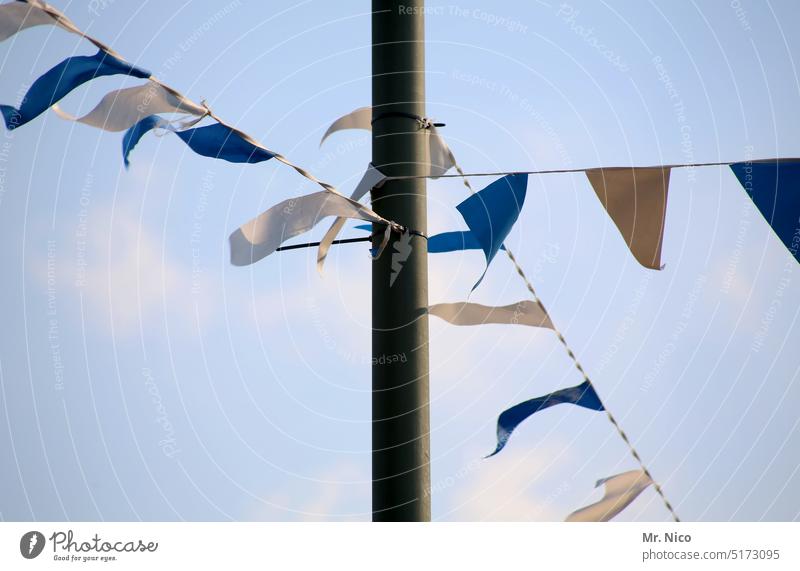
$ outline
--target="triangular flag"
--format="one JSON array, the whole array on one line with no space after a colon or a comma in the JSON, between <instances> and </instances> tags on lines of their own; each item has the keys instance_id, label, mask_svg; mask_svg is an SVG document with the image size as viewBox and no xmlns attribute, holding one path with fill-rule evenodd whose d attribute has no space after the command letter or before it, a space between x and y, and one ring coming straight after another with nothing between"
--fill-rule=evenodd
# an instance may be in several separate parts
<instances>
[{"instance_id":1,"label":"triangular flag","mask_svg":"<svg viewBox=\"0 0 800 571\"><path fill-rule=\"evenodd\" d=\"M591 169L584 171L600 201L619 230L630 250L639 263L650 269L662 269L661 256L670 172L670 167L620 167Z\"/></svg>"},{"instance_id":2,"label":"triangular flag","mask_svg":"<svg viewBox=\"0 0 800 571\"><path fill-rule=\"evenodd\" d=\"M65 112L56 104L52 108L61 118L78 122L111 132L116 132L128 129L144 117L160 113L186 113L198 116L205 115L208 111L201 106L195 104L178 93L159 83L151 81L144 85L112 91L105 95L95 108L87 114L81 117L76 117Z\"/></svg>"},{"instance_id":3,"label":"triangular flag","mask_svg":"<svg viewBox=\"0 0 800 571\"><path fill-rule=\"evenodd\" d=\"M732 164L730 167L743 187L758 209L795 259L800 263L800 159L776 159Z\"/></svg>"},{"instance_id":4,"label":"triangular flag","mask_svg":"<svg viewBox=\"0 0 800 571\"><path fill-rule=\"evenodd\" d=\"M599 480L595 487L605 485L605 492L603 498L599 501L576 511L570 514L565 521L576 522L605 522L611 520L629 505L649 486L653 483L643 470L634 470Z\"/></svg>"},{"instance_id":5,"label":"triangular flag","mask_svg":"<svg viewBox=\"0 0 800 571\"><path fill-rule=\"evenodd\" d=\"M65 59L34 81L24 97L19 109L6 105L0 105L7 129L12 130L25 124L45 111L77 87L97 77L122 74L140 78L150 78L150 72L135 67L101 50L93 56L76 56Z\"/></svg>"},{"instance_id":6,"label":"triangular flag","mask_svg":"<svg viewBox=\"0 0 800 571\"><path fill-rule=\"evenodd\" d=\"M502 412L498 419L497 426L497 448L489 457L495 455L504 448L514 429L522 422L535 413L558 404L567 403L598 411L605 410L602 403L590 382L587 380L579 385L561 390L520 403Z\"/></svg>"},{"instance_id":7,"label":"triangular flag","mask_svg":"<svg viewBox=\"0 0 800 571\"><path fill-rule=\"evenodd\" d=\"M321 147L327 138L334 133L343 130L356 129L371 130L372 111L371 107L361 107L339 118L330 125L320 142Z\"/></svg>"},{"instance_id":8,"label":"triangular flag","mask_svg":"<svg viewBox=\"0 0 800 571\"><path fill-rule=\"evenodd\" d=\"M485 188L469 197L457 206L458 209L484 253L486 260L486 268L472 289L473 290L480 284L492 260L501 247L518 217L525 200L527 184L527 174L508 175L492 183Z\"/></svg>"},{"instance_id":9,"label":"triangular flag","mask_svg":"<svg viewBox=\"0 0 800 571\"><path fill-rule=\"evenodd\" d=\"M367 207L339 194L327 190L286 200L274 206L238 229L230 236L231 260L233 265L242 266L251 264L273 253L284 241L308 231L324 218L330 216L359 219L371 222L388 224L388 222Z\"/></svg>"},{"instance_id":10,"label":"triangular flag","mask_svg":"<svg viewBox=\"0 0 800 571\"><path fill-rule=\"evenodd\" d=\"M380 186L386 178L381 172L370 164L350 197L353 201L358 201L375 187ZM341 217L336 219L321 241L318 249L317 264L318 271L322 273L324 262L326 258L330 247L345 224L346 218Z\"/></svg>"},{"instance_id":11,"label":"triangular flag","mask_svg":"<svg viewBox=\"0 0 800 571\"><path fill-rule=\"evenodd\" d=\"M454 325L463 326L490 324L503 324L522 325L554 329L553 325L549 317L539 304L530 300L523 300L516 303L505 306L496 307L466 302L446 303L431 305L428 310L429 314L440 318Z\"/></svg>"},{"instance_id":12,"label":"triangular flag","mask_svg":"<svg viewBox=\"0 0 800 571\"><path fill-rule=\"evenodd\" d=\"M0 43L18 32L28 28L44 25L56 25L70 32L82 34L61 12L43 2L11 2L0 5Z\"/></svg>"},{"instance_id":13,"label":"triangular flag","mask_svg":"<svg viewBox=\"0 0 800 571\"><path fill-rule=\"evenodd\" d=\"M430 125L425 131L429 137L429 162L430 168L429 173L432 178L437 178L443 175L451 168L455 166L455 160L452 153L434 125ZM320 142L320 147L328 137L338 131L353 129L372 130L372 107L361 107L339 118L330 125Z\"/></svg>"},{"instance_id":14,"label":"triangular flag","mask_svg":"<svg viewBox=\"0 0 800 571\"><path fill-rule=\"evenodd\" d=\"M166 120L156 115L152 115L144 118L129 129L123 137L123 158L126 166L129 165L129 154L145 133L153 129L162 128L169 130L179 137L196 153L203 156L219 159L234 163L257 163L271 159L276 155L262 146L247 135L236 129L221 123L216 123L201 127L180 130L175 128Z\"/></svg>"}]
</instances>

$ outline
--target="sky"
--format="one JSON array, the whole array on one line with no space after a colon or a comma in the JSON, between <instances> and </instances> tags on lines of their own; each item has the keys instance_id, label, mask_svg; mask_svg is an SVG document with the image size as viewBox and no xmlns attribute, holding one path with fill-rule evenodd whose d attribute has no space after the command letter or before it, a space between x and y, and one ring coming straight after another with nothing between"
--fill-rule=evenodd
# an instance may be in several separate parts
<instances>
[{"instance_id":1,"label":"sky","mask_svg":"<svg viewBox=\"0 0 800 571\"><path fill-rule=\"evenodd\" d=\"M368 520L370 516L370 261L363 245L334 247L321 278L311 249L276 254L246 268L230 266L227 237L233 230L277 202L319 189L279 162L239 166L194 155L175 137L146 136L132 154L129 171L121 161L121 137L47 114L0 139L0 491L1 520ZM682 519L692 521L786 521L800 518L798 315L800 311L800 269L725 166L672 170L661 272L638 265L581 173L531 176L524 210L507 241L609 409L619 421ZM793 31L800 9L794 0L696 2L606 1L428 2L426 18L427 109L466 172L673 164L800 156L800 83L796 66L800 43ZM369 134L356 131L334 134L321 149L318 142L332 120L370 102L370 7L368 2L198 0L183 3L53 0L78 26L195 101L206 100L216 114L348 193L370 161ZM570 512L602 497L595 481L638 466L603 414L567 405L544 410L520 426L501 455L483 460L494 448L496 416L510 405L582 381L552 331L497 325L461 328L430 320L432 505L434 520L563 520ZM89 43L60 30L39 26L0 44L0 102L15 103L34 79L68 55L94 53ZM480 250L430 256L430 303L464 301L484 266ZM467 196L460 180L429 181L429 233L465 228L454 207ZM502 306L527 297L508 259L498 256L470 301ZM109 76L94 81L65 97L61 107L74 114L89 111L106 92L141 81ZM651 487L616 519L665 522L671 517ZM323 235L324 223L301 241ZM349 224L342 237L362 235ZM478 189L493 180L474 178Z\"/></svg>"}]
</instances>

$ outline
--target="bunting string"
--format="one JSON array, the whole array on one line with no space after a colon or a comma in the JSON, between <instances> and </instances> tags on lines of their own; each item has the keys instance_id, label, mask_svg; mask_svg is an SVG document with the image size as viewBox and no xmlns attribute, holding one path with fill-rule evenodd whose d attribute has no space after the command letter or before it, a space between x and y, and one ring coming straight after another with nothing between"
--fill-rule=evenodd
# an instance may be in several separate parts
<instances>
[{"instance_id":1,"label":"bunting string","mask_svg":"<svg viewBox=\"0 0 800 571\"><path fill-rule=\"evenodd\" d=\"M575 367L582 376L585 382L594 387L592 382L562 333L555 324L546 309L538 294L511 250L506 245L505 252L529 292L543 314L549 316L549 324L572 361ZM640 455L614 416L597 395L610 422L627 447L647 478L652 482L654 488L660 497L675 522L681 521L667 497L663 489L658 483L644 463ZM493 176L513 174L545 174L559 172L582 172L586 169L568 169L553 171L537 171L506 173L487 173L465 174L451 152L450 157L458 174L454 175L444 174L440 177L461 177L466 188L474 195L474 191L467 177L472 176ZM388 177L396 179L405 178L428 178L428 176ZM712 162L707 164L683 165L677 166L712 166ZM731 163L714 163L714 165L727 165Z\"/></svg>"},{"instance_id":2,"label":"bunting string","mask_svg":"<svg viewBox=\"0 0 800 571\"><path fill-rule=\"evenodd\" d=\"M431 178L463 178L465 186L474 193L473 189L465 177L490 177L522 175L562 174L571 173L582 173L593 170L645 169L663 169L720 166L729 166L737 164L775 163L775 158L760 159L716 162L690 163L682 163L636 167L629 166L617 167L599 167L556 169L548 169L524 171L507 171L464 173L460 167L455 166L456 174L401 175L387 176L385 180L401 180ZM800 158L787 158L779 160L788 161L800 161Z\"/></svg>"}]
</instances>

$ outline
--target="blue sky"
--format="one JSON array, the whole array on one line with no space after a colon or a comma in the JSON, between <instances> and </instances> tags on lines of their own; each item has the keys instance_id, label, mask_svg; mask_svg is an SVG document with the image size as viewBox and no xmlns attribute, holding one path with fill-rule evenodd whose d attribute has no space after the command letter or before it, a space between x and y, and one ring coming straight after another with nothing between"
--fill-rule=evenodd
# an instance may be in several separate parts
<instances>
[{"instance_id":1,"label":"blue sky","mask_svg":"<svg viewBox=\"0 0 800 571\"><path fill-rule=\"evenodd\" d=\"M121 165L121 136L65 122L51 113L0 139L0 311L5 318L0 337L0 516L5 520L369 520L370 435L369 258L359 244L334 249L323 278L316 274L313 249L275 255L244 269L228 264L227 235L273 203L318 189L278 162L237 166L193 155L176 137L146 137L134 151L130 171ZM725 167L673 170L661 272L637 265L582 174L531 176L525 209L508 242L607 404L625 429L684 520L796 520L800 511L798 449L800 270ZM577 2L427 3L427 114L448 124L443 133L465 171L550 169L718 161L800 156L800 87L795 62L800 46L790 26L799 16L796 2ZM197 2L177 4L52 1L80 26L197 102L205 98L217 114L346 192L355 185L369 160L369 136L362 132L338 133L319 149L320 135L334 118L370 102L369 2ZM522 424L500 456L480 459L494 448L495 418L507 406L581 381L552 332L505 326L459 328L431 322L431 397L433 513L438 520L558 520L600 496L595 480L637 467L604 415L575 407L553 407ZM14 102L35 78L67 55L92 53L91 45L59 30L36 27L0 45L0 102ZM474 251L430 257L430 302L463 301L482 270L482 254ZM454 179L429 182L430 233L464 228L454 206L466 197L460 182ZM499 255L471 300L498 306L527 295L506 258ZM87 112L108 90L138 82L111 77L97 80L66 97L62 108ZM668 520L668 513L649 489L618 520Z\"/></svg>"}]
</instances>

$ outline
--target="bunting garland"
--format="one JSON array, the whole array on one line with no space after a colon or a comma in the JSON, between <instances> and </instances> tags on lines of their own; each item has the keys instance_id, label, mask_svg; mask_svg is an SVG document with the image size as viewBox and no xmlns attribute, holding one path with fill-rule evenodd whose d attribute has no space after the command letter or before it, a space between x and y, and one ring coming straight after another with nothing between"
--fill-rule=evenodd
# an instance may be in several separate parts
<instances>
[{"instance_id":1,"label":"bunting garland","mask_svg":"<svg viewBox=\"0 0 800 571\"><path fill-rule=\"evenodd\" d=\"M579 384L513 405L499 415L497 422L497 446L490 456L498 454L506 445L516 427L537 412L561 403L604 412L642 468L597 481L606 488L602 500L569 514L566 521L608 521L618 514L652 484L677 522L678 516L612 414L606 409L589 378L562 333L558 330L512 252L504 244L525 203L528 174L582 172L635 259L645 268L661 270L670 174L674 167L728 165L745 191L795 260L800 261L800 159L770 159L748 162L465 174L434 124L424 118L415 118L428 138L428 179L459 175L472 193L467 176L497 175L501 177L456 206L469 229L448 231L430 237L426 243L430 254L479 249L484 253L485 267L471 291L480 285L498 251L504 250L534 299L503 306L489 306L466 302L432 304L427 313L458 327L491 324L523 325L553 330L584 380ZM232 265L247 266L271 254L287 240L308 231L326 217L336 218L318 245L317 267L321 274L329 249L349 218L370 222L366 228L384 232L379 254L388 242L390 233L405 230L358 201L388 180L420 178L416 176L387 177L370 164L349 198L247 135L216 117L204 102L199 105L152 77L149 72L127 63L111 49L80 31L66 16L40 0L30 0L0 5L0 42L31 26L53 25L86 38L100 49L94 56L69 56L33 82L19 107L0 105L7 130L13 130L31 121L50 108L61 118L111 132L124 132L122 144L123 163L128 167L130 154L146 133L162 131L176 135L196 154L233 163L255 164L273 159L286 164L325 190L285 200L244 224L229 236ZM88 113L78 118L62 110L57 103L72 91L96 77L124 75L147 80L143 85L111 91ZM362 107L334 121L323 135L320 146L334 133L348 129L371 130L376 118L371 107ZM179 120L165 118L165 114L189 115ZM194 126L207 117L213 124ZM456 175L445 174L454 167Z\"/></svg>"}]
</instances>

